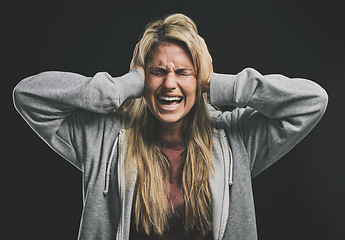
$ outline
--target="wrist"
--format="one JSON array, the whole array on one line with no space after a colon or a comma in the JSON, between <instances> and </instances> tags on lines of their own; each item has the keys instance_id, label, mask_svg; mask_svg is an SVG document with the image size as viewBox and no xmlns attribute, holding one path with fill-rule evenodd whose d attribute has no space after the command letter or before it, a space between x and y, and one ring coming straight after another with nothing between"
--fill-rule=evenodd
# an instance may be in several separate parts
<instances>
[{"instance_id":1,"label":"wrist","mask_svg":"<svg viewBox=\"0 0 345 240\"><path fill-rule=\"evenodd\" d=\"M134 70L139 73L143 81L145 81L145 72L143 68L141 67L135 67L130 70Z\"/></svg>"},{"instance_id":2,"label":"wrist","mask_svg":"<svg viewBox=\"0 0 345 240\"><path fill-rule=\"evenodd\" d=\"M136 68L137 72L138 71L142 78L145 83L145 72L143 68L141 67Z\"/></svg>"}]
</instances>

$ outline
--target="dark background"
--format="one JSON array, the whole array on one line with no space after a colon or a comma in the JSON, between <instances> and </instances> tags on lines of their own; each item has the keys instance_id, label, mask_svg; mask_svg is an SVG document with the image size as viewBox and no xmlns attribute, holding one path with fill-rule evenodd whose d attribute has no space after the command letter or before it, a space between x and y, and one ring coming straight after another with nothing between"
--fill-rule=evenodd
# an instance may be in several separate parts
<instances>
[{"instance_id":1,"label":"dark background","mask_svg":"<svg viewBox=\"0 0 345 240\"><path fill-rule=\"evenodd\" d=\"M328 239L345 239L345 167L343 150L344 118L343 100L345 67L345 19L341 1L265 0L191 1L141 1L137 3L130 1L41 1L31 0L8 3L0 8L1 44L1 95L3 106L2 120L1 209L1 235L8 236L4 239L76 239L82 207L81 173L44 144L26 124L15 110L12 103L11 94L14 87L22 78L48 70L69 71L91 76L100 71L106 71L115 76L127 73L134 46L147 23L153 19L177 12L185 13L196 21L200 33L206 41L214 61L214 71L221 73L236 73L247 67L252 67L264 74L281 73L290 77L302 77L311 79L324 87L329 94L329 106L324 117L314 130L295 148L273 166L253 180L259 239Z\"/></svg>"}]
</instances>

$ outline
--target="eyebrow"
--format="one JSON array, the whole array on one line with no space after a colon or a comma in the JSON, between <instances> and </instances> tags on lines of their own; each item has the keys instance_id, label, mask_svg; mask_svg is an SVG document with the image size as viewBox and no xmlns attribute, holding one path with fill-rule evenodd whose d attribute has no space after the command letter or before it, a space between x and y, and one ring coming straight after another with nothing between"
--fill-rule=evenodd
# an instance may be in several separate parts
<instances>
[{"instance_id":1,"label":"eyebrow","mask_svg":"<svg viewBox=\"0 0 345 240\"><path fill-rule=\"evenodd\" d=\"M151 70L161 70L159 71L164 70L169 70L163 67L150 67Z\"/></svg>"},{"instance_id":2,"label":"eyebrow","mask_svg":"<svg viewBox=\"0 0 345 240\"><path fill-rule=\"evenodd\" d=\"M194 71L192 69L184 68L179 68L174 70L176 71L174 72L189 72L193 73Z\"/></svg>"},{"instance_id":3,"label":"eyebrow","mask_svg":"<svg viewBox=\"0 0 345 240\"><path fill-rule=\"evenodd\" d=\"M150 67L151 70L160 71L168 71L168 69L163 67ZM180 71L178 72L185 71L193 72L193 69L185 68L181 67L183 68L178 68L174 70L176 71Z\"/></svg>"}]
</instances>

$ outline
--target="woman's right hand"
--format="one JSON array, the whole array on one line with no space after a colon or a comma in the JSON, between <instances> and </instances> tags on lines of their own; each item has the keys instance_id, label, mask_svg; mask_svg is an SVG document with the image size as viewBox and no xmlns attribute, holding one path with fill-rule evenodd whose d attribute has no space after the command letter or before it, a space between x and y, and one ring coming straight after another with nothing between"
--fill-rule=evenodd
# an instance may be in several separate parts
<instances>
[{"instance_id":1,"label":"woman's right hand","mask_svg":"<svg viewBox=\"0 0 345 240\"><path fill-rule=\"evenodd\" d=\"M140 74L143 80L145 81L145 71L143 67L138 63L138 52L140 41L136 44L134 51L133 52L133 54L132 59L130 65L130 69L136 69Z\"/></svg>"}]
</instances>

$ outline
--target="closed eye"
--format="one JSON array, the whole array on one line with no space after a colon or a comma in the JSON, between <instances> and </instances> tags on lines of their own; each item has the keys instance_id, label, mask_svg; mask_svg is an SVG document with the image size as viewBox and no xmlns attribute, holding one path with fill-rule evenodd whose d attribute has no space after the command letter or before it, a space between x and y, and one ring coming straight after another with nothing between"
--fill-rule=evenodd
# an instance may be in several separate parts
<instances>
[{"instance_id":1,"label":"closed eye","mask_svg":"<svg viewBox=\"0 0 345 240\"><path fill-rule=\"evenodd\" d=\"M176 72L175 73L182 76L190 76L194 74L194 72L192 70L188 69L178 69L174 71Z\"/></svg>"},{"instance_id":2,"label":"closed eye","mask_svg":"<svg viewBox=\"0 0 345 240\"><path fill-rule=\"evenodd\" d=\"M150 68L150 74L152 74L156 76L164 76L168 74L168 71L166 69L162 68Z\"/></svg>"}]
</instances>

